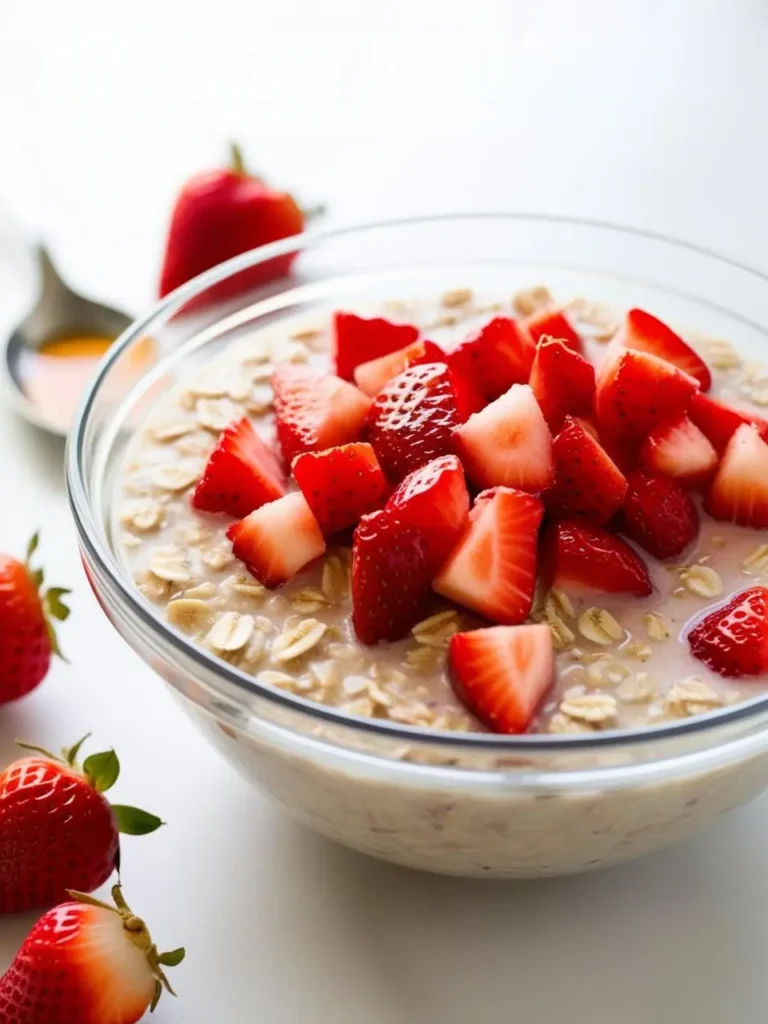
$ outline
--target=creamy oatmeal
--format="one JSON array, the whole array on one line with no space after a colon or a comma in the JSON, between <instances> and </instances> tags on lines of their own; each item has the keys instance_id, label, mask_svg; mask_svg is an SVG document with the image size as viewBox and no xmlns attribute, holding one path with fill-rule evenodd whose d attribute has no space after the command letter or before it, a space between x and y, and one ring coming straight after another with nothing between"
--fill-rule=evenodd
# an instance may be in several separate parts
<instances>
[{"instance_id":1,"label":"creamy oatmeal","mask_svg":"<svg viewBox=\"0 0 768 1024\"><path fill-rule=\"evenodd\" d=\"M171 626L263 683L365 717L447 731L476 731L484 728L454 695L446 670L447 649L452 635L484 624L470 612L438 598L405 640L368 648L356 642L350 623L350 548L339 544L276 591L266 589L236 559L225 533L232 518L193 510L189 497L223 428L245 413L266 441L273 438L271 371L276 362L309 363L327 371L328 324L320 322L263 331L233 344L228 351L160 399L142 430L134 438L124 466L114 528L122 558L143 595L162 610ZM649 725L699 714L766 691L768 679L725 679L694 658L681 638L692 620L747 586L768 581L768 544L761 532L716 521L702 513L699 537L678 562L660 562L643 552L655 590L646 598L559 588L536 596L531 621L549 624L557 656L557 681L531 726L537 732L574 733ZM504 301L482 298L458 287L434 301L390 305L378 313L419 327L425 336L448 348L493 316L528 316L552 301L547 289L535 288ZM768 406L768 368L743 363L727 341L692 337L686 336L713 368L713 395L746 408ZM595 363L616 329L621 313L582 299L565 306Z\"/></svg>"}]
</instances>

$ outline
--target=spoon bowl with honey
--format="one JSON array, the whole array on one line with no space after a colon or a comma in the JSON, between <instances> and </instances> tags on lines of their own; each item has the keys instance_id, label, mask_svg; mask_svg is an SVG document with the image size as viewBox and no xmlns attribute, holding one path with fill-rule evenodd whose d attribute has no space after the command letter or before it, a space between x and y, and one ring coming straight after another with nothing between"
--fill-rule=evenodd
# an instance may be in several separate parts
<instances>
[{"instance_id":1,"label":"spoon bowl with honey","mask_svg":"<svg viewBox=\"0 0 768 1024\"><path fill-rule=\"evenodd\" d=\"M58 273L46 248L38 245L37 256L40 273L40 290L36 305L7 339L3 364L11 398L20 413L39 427L62 437L67 434L85 389L101 358L113 342L131 324L131 317L118 310L90 300L76 293L66 285Z\"/></svg>"}]
</instances>

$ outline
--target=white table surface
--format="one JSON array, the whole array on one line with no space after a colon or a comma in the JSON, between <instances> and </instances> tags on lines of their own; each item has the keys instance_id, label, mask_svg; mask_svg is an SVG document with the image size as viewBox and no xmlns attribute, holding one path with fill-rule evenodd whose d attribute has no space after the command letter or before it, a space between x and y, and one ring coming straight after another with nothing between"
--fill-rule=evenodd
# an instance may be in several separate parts
<instances>
[{"instance_id":1,"label":"white table surface","mask_svg":"<svg viewBox=\"0 0 768 1024\"><path fill-rule=\"evenodd\" d=\"M226 137L239 136L254 164L312 201L327 201L333 223L447 209L535 209L595 216L671 232L767 267L768 9L762 0L550 3L391 1L282 2L269 7L223 0L202 10L180 0L107 4L100 0L3 0L0 31L0 196L31 225L40 225L73 285L136 311L151 301L165 218L174 188L188 172L217 161ZM49 579L74 586L73 615L60 634L71 665L57 665L43 687L21 704L0 709L0 759L11 760L16 735L57 747L93 729L96 744L116 746L125 771L115 795L159 812L169 823L157 836L124 841L124 883L136 908L147 916L161 945L188 945L188 961L173 973L180 1000L165 999L155 1018L169 1024L293 1024L439 1024L527 1022L751 1024L764 1021L768 987L768 797L730 815L704 836L633 865L584 877L523 884L472 883L408 873L342 850L295 825L206 746L157 680L108 625L84 582L65 501L61 449L0 409L0 547L21 552L32 526L39 526ZM11 232L0 216L0 322L11 323L28 286ZM0 970L6 966L33 919L0 921Z\"/></svg>"}]
</instances>

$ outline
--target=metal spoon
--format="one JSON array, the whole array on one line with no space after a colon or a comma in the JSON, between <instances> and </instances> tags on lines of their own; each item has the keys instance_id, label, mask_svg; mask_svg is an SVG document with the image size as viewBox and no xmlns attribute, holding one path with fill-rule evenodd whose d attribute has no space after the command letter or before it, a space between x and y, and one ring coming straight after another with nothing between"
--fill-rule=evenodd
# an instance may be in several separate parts
<instances>
[{"instance_id":1,"label":"metal spoon","mask_svg":"<svg viewBox=\"0 0 768 1024\"><path fill-rule=\"evenodd\" d=\"M58 436L66 436L67 429L52 417L48 417L45 410L31 400L26 393L22 361L48 341L77 334L117 338L132 322L132 318L118 310L90 300L72 291L64 282L58 273L46 248L39 244L35 250L40 272L40 290L36 305L19 325L15 328L6 341L2 370L9 386L8 390L14 405L20 414L39 427Z\"/></svg>"}]
</instances>

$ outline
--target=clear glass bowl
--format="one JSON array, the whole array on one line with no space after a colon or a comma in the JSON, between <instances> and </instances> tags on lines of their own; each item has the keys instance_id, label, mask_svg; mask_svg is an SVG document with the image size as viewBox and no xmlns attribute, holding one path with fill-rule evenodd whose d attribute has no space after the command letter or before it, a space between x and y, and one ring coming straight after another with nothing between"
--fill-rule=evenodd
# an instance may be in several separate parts
<instances>
[{"instance_id":1,"label":"clear glass bowl","mask_svg":"<svg viewBox=\"0 0 768 1024\"><path fill-rule=\"evenodd\" d=\"M556 294L648 307L662 317L731 339L746 354L764 353L768 334L768 277L686 243L612 225L538 215L508 214L427 218L296 237L255 251L212 270L164 300L113 347L87 397L70 440L67 459L71 503L88 577L105 613L133 648L166 680L208 737L247 775L307 824L351 847L402 864L447 874L524 877L576 872L635 857L686 836L768 787L768 698L763 697L701 717L645 730L580 735L503 737L483 734L445 734L350 716L263 685L174 633L135 587L117 559L109 522L115 482L125 447L157 395L199 363L216 355L235 337L302 312L438 293L455 286L504 294L545 281ZM294 276L270 295L236 294L236 274L263 261L299 252ZM227 305L204 303L220 295L226 285Z\"/></svg>"}]
</instances>

